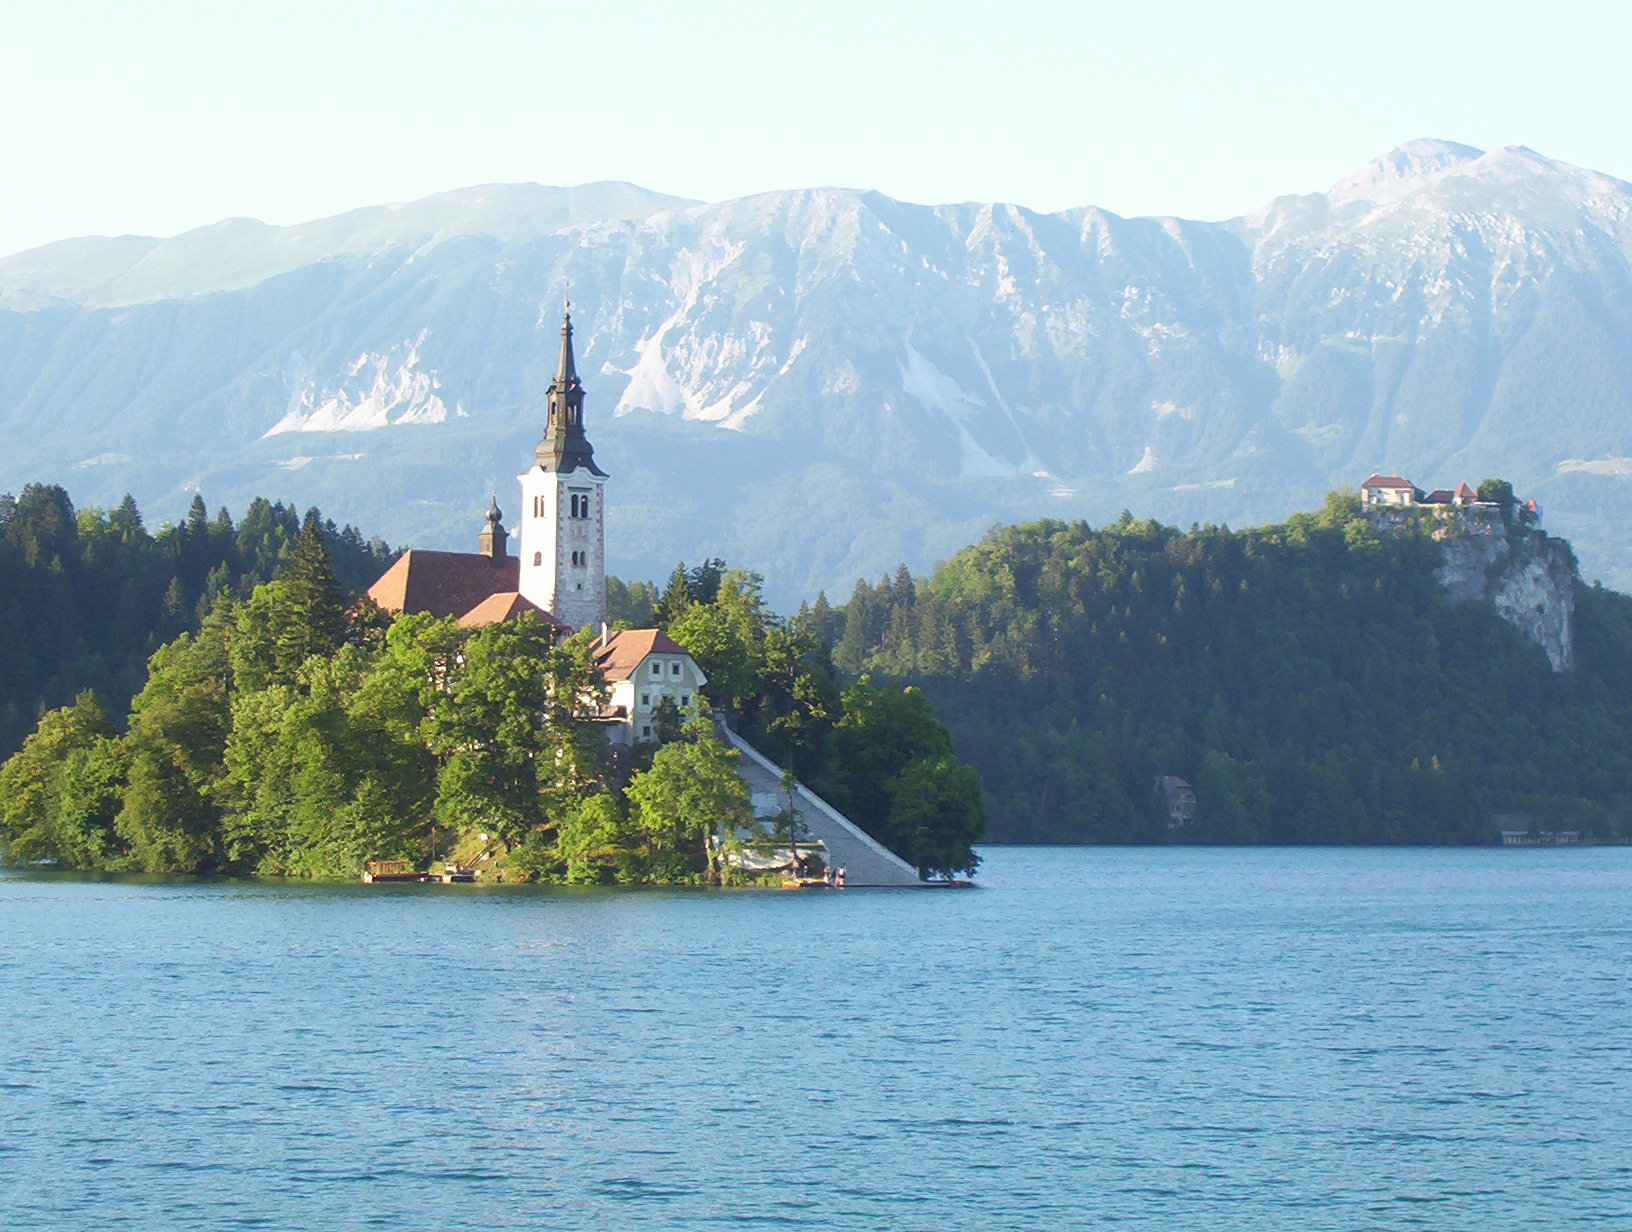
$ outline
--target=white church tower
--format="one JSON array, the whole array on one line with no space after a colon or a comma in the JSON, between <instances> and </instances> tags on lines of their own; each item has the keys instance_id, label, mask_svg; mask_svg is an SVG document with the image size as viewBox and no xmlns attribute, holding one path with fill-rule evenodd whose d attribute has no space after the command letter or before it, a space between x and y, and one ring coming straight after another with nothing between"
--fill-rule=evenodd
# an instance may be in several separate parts
<instances>
[{"instance_id":1,"label":"white church tower","mask_svg":"<svg viewBox=\"0 0 1632 1232\"><path fill-rule=\"evenodd\" d=\"M563 320L558 370L547 391L547 420L544 435L535 452L535 463L520 479L522 503L519 531L519 591L523 596L575 630L600 624L605 618L606 602L604 552L604 488L608 475L597 467L583 426L583 390L575 369L569 304Z\"/></svg>"}]
</instances>

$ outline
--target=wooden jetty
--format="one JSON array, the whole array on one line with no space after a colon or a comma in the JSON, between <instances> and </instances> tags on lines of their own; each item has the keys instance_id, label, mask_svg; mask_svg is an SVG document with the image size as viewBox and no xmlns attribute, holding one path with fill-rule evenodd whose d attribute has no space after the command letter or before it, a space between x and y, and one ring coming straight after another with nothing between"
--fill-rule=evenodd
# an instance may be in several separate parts
<instances>
[{"instance_id":1,"label":"wooden jetty","mask_svg":"<svg viewBox=\"0 0 1632 1232\"><path fill-rule=\"evenodd\" d=\"M364 884L396 882L439 883L473 883L476 879L474 868L457 864L447 865L441 873L415 869L409 861L403 860L369 861L360 877Z\"/></svg>"}]
</instances>

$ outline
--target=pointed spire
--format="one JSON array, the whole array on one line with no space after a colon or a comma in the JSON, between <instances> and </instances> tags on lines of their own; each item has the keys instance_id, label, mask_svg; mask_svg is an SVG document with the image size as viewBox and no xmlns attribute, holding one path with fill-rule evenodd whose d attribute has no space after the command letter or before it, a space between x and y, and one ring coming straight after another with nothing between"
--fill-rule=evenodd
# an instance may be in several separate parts
<instances>
[{"instance_id":1,"label":"pointed spire","mask_svg":"<svg viewBox=\"0 0 1632 1232\"><path fill-rule=\"evenodd\" d=\"M563 388L579 383L575 368L575 363L572 342L572 328L570 312L570 299L564 296L560 354L555 383Z\"/></svg>"},{"instance_id":2,"label":"pointed spire","mask_svg":"<svg viewBox=\"0 0 1632 1232\"><path fill-rule=\"evenodd\" d=\"M576 371L573 349L570 300L564 300L560 355L556 374L547 391L546 430L535 451L536 464L549 472L569 472L584 466L591 474L604 477L605 473L595 465L591 446L584 431L583 418L584 391Z\"/></svg>"}]
</instances>

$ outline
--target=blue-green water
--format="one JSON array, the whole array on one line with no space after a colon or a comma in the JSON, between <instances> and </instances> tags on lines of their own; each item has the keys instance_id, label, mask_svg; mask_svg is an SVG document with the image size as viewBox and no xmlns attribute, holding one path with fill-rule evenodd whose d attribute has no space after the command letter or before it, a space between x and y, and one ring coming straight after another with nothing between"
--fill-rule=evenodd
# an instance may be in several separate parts
<instances>
[{"instance_id":1,"label":"blue-green water","mask_svg":"<svg viewBox=\"0 0 1632 1232\"><path fill-rule=\"evenodd\" d=\"M1632 850L991 850L980 890L965 892L602 892L98 881L39 875L0 876L0 1228L836 1229L1500 1229L1632 1228Z\"/></svg>"}]
</instances>

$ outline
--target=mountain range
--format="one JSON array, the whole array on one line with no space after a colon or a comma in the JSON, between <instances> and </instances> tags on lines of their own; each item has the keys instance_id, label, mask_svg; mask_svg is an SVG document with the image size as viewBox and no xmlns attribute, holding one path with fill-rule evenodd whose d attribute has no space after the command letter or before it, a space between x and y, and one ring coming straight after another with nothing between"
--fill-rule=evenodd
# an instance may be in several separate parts
<instances>
[{"instance_id":1,"label":"mountain range","mask_svg":"<svg viewBox=\"0 0 1632 1232\"><path fill-rule=\"evenodd\" d=\"M607 544L614 572L661 579L677 560L716 556L763 571L782 604L908 563L922 569L999 523L1045 516L1110 520L1123 508L1177 523L1274 521L1380 469L1433 488L1500 474L1542 503L1546 527L1573 540L1588 576L1632 584L1632 330L1632 185L1513 146L1491 151L1422 139L1387 153L1321 193L1278 197L1252 215L1218 222L1122 217L1091 207L1044 214L1007 204L914 205L873 192L820 187L703 204L620 184L483 186L284 228L237 218L172 237L74 238L0 260L0 491L40 479L63 483L80 503L113 504L128 490L146 507L180 514L194 493L238 509L255 493L311 505L405 545L471 548L492 490L504 508L539 433L564 294L570 291L591 439L612 480Z\"/></svg>"}]
</instances>

